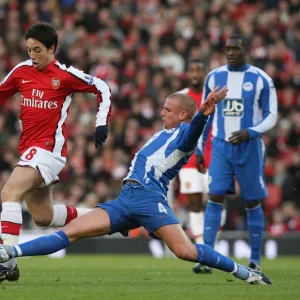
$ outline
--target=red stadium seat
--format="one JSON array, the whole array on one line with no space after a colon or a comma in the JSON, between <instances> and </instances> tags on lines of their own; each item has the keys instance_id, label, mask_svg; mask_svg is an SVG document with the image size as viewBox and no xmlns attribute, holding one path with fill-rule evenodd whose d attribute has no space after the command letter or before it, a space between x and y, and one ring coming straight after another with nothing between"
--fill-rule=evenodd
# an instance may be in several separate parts
<instances>
[{"instance_id":1,"label":"red stadium seat","mask_svg":"<svg viewBox=\"0 0 300 300\"><path fill-rule=\"evenodd\" d=\"M268 193L268 197L266 198L265 199L263 203L264 206L264 210L267 215L271 213L274 209L280 206L282 201L282 190L280 186L279 185L271 184L267 184Z\"/></svg>"}]
</instances>

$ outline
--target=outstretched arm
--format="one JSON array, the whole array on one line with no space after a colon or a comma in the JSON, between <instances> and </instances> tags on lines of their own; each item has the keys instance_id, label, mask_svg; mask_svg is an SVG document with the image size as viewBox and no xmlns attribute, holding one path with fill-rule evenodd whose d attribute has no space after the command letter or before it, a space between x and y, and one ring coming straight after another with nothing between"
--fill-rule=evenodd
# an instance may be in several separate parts
<instances>
[{"instance_id":1,"label":"outstretched arm","mask_svg":"<svg viewBox=\"0 0 300 300\"><path fill-rule=\"evenodd\" d=\"M204 158L204 151L205 147L211 128L214 116L213 112L209 117L205 126L203 130L203 132L198 140L197 146L195 151L196 155L196 167L199 172L205 174L206 170ZM214 78L213 73L210 73L206 78L204 84L202 98L202 102L204 102L214 86L213 86L215 81Z\"/></svg>"},{"instance_id":2,"label":"outstretched arm","mask_svg":"<svg viewBox=\"0 0 300 300\"><path fill-rule=\"evenodd\" d=\"M204 151L206 143L209 137L213 121L214 115L214 113L209 116L206 124L203 130L203 132L198 140L197 146L195 151L196 155L196 167L199 172L203 174L205 174L207 169L206 168L204 158Z\"/></svg>"},{"instance_id":3,"label":"outstretched arm","mask_svg":"<svg viewBox=\"0 0 300 300\"><path fill-rule=\"evenodd\" d=\"M193 119L188 130L185 138L180 149L185 152L187 152L195 150L199 138L202 133L207 120L207 117L214 112L215 105L223 99L226 95L228 90L226 86L221 89L220 91L218 86L209 94L205 102L203 102L199 110L199 111Z\"/></svg>"}]
</instances>

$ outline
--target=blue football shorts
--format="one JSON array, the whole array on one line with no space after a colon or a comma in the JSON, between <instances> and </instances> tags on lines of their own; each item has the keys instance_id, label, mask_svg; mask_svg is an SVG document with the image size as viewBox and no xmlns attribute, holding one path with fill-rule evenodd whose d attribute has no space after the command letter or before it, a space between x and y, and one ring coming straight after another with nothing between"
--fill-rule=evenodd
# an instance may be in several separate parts
<instances>
[{"instance_id":1,"label":"blue football shorts","mask_svg":"<svg viewBox=\"0 0 300 300\"><path fill-rule=\"evenodd\" d=\"M125 230L131 230L143 226L148 232L149 236L155 238L152 234L153 232L163 226L171 224L179 224L179 222L164 196L157 192L147 189L138 183L129 183L124 185L118 198L98 205L97 206L106 210L110 218L111 226L111 234Z\"/></svg>"},{"instance_id":2,"label":"blue football shorts","mask_svg":"<svg viewBox=\"0 0 300 300\"><path fill-rule=\"evenodd\" d=\"M239 145L233 145L219 138L213 138L212 143L212 155L209 170L209 190L210 194L224 195L227 194L235 194L235 186L234 177L236 177L241 190L241 196L248 201L264 199L267 195L267 191L265 183L264 169L265 165L265 150L263 142L260 138L250 140Z\"/></svg>"}]
</instances>

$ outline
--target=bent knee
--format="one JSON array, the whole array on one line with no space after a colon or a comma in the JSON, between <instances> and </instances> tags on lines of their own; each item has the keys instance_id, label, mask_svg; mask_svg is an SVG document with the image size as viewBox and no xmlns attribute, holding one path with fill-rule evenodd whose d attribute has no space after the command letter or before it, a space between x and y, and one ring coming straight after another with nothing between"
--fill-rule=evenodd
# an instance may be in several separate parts
<instances>
[{"instance_id":1,"label":"bent knee","mask_svg":"<svg viewBox=\"0 0 300 300\"><path fill-rule=\"evenodd\" d=\"M69 240L71 243L76 241L82 238L85 238L85 235L81 233L81 229L73 225L75 223L71 224L72 222L68 224L62 229L66 235L67 235Z\"/></svg>"},{"instance_id":2,"label":"bent knee","mask_svg":"<svg viewBox=\"0 0 300 300\"><path fill-rule=\"evenodd\" d=\"M177 258L184 260L188 260L189 261L194 259L195 254L194 252L196 251L192 251L195 249L189 249L191 248L187 247L179 246L181 247L176 247L173 249L173 253L175 254Z\"/></svg>"},{"instance_id":3,"label":"bent knee","mask_svg":"<svg viewBox=\"0 0 300 300\"><path fill-rule=\"evenodd\" d=\"M51 221L50 219L46 218L37 218L33 217L34 222L37 226L42 227L48 227L50 225Z\"/></svg>"}]
</instances>

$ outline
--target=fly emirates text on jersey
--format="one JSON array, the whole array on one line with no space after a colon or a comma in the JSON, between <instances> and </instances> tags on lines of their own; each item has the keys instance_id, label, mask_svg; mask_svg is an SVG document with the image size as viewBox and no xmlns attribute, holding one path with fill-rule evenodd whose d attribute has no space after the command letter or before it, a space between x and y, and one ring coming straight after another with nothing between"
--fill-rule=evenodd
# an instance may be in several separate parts
<instances>
[{"instance_id":1,"label":"fly emirates text on jersey","mask_svg":"<svg viewBox=\"0 0 300 300\"><path fill-rule=\"evenodd\" d=\"M59 106L58 105L57 101L51 101L45 100L43 99L44 93L45 92L35 89L33 89L32 92L32 98L25 98L22 94L21 97L21 104L22 106L39 108L46 109L55 109Z\"/></svg>"}]
</instances>

